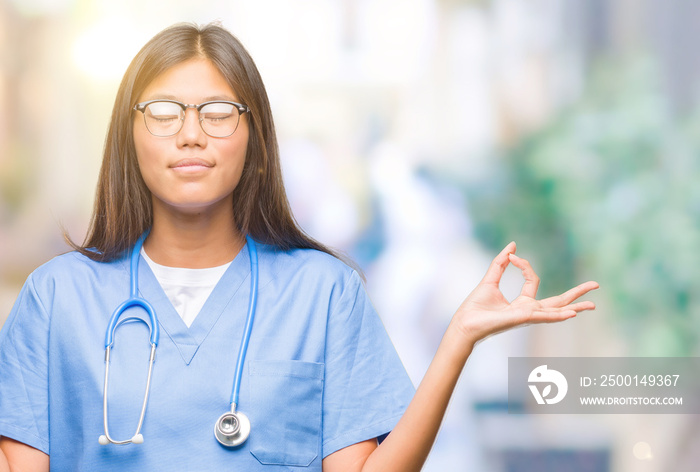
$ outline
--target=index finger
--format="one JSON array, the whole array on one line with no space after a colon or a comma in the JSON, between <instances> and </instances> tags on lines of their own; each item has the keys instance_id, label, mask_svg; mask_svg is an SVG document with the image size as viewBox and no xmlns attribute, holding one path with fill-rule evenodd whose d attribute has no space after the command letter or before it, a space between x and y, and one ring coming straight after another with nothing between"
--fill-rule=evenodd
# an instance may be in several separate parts
<instances>
[{"instance_id":1,"label":"index finger","mask_svg":"<svg viewBox=\"0 0 700 472\"><path fill-rule=\"evenodd\" d=\"M515 253L516 249L516 245L514 241L508 244L492 261L482 281L482 283L498 285L505 270L510 263L509 255Z\"/></svg>"},{"instance_id":2,"label":"index finger","mask_svg":"<svg viewBox=\"0 0 700 472\"><path fill-rule=\"evenodd\" d=\"M526 296L535 299L537 293L540 281L539 278L532 268L530 262L513 254L509 254L508 256L513 265L521 269L525 282L522 288L521 293L522 296Z\"/></svg>"}]
</instances>

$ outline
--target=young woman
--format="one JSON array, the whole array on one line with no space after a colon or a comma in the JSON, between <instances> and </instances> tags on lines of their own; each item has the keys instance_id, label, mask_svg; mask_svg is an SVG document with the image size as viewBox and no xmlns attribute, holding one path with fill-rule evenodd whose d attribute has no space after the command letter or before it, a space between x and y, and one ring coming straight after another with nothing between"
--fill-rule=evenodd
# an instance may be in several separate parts
<instances>
[{"instance_id":1,"label":"young woman","mask_svg":"<svg viewBox=\"0 0 700 472\"><path fill-rule=\"evenodd\" d=\"M598 285L589 281L557 297L535 300L539 280L527 261L516 256L513 242L495 258L482 281L457 310L427 373L415 392L354 270L300 230L291 215L282 184L275 131L264 86L252 59L232 35L219 26L176 25L155 36L135 57L120 86L110 123L90 231L84 244L40 267L29 276L0 335L0 471L83 470L241 470L406 471L419 470L429 453L457 379L477 340L524 323L557 322L594 308L592 303L575 301ZM509 304L499 290L499 280L509 263L521 269L525 280L520 296ZM123 314L114 309L131 296L139 300L127 303Z\"/></svg>"}]
</instances>

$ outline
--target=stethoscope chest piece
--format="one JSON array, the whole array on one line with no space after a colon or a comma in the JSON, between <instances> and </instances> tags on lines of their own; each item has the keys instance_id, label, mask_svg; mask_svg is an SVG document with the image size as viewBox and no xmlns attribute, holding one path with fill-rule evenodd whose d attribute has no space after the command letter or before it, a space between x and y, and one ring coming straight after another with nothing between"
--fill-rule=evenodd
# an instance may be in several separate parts
<instances>
[{"instance_id":1,"label":"stethoscope chest piece","mask_svg":"<svg viewBox=\"0 0 700 472\"><path fill-rule=\"evenodd\" d=\"M244 443L247 439L250 433L251 427L250 422L246 415L240 412L225 412L217 421L214 428L215 437L223 446L230 447L235 447Z\"/></svg>"}]
</instances>

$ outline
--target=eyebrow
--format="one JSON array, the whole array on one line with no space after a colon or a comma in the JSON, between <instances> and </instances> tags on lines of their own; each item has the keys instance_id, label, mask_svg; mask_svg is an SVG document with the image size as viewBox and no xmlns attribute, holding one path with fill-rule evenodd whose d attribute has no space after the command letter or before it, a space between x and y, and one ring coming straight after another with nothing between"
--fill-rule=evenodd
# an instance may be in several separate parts
<instances>
[{"instance_id":1,"label":"eyebrow","mask_svg":"<svg viewBox=\"0 0 700 472\"><path fill-rule=\"evenodd\" d=\"M212 95L204 98L201 103L211 101L215 101L220 100L237 102L238 100L232 96L226 95ZM157 94L143 101L157 100L162 99L167 100L182 101L178 97L168 94Z\"/></svg>"}]
</instances>

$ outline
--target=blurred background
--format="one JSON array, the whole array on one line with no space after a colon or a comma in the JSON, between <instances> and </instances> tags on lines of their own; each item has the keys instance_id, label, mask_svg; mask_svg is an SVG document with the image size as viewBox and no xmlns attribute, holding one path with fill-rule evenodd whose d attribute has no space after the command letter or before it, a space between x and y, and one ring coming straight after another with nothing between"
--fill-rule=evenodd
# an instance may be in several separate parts
<instances>
[{"instance_id":1,"label":"blurred background","mask_svg":"<svg viewBox=\"0 0 700 472\"><path fill-rule=\"evenodd\" d=\"M369 292L415 384L419 382L455 309L480 279L493 256L512 239L542 278L540 296L550 296L590 278L603 287L591 297L599 309L555 326L532 326L491 338L478 345L466 368L425 471L695 471L700 460L700 424L693 415L508 415L507 410L507 360L509 356L699 356L700 316L700 57L700 3L680 0L256 0L207 0L192 2L137 0L0 0L0 323L5 319L27 275L37 266L69 248L62 240L62 228L82 242L90 215L105 132L121 74L140 47L159 30L178 21L220 22L242 40L253 56L266 83L276 120L289 199L300 223L312 236L347 253L365 270ZM511 299L519 294L521 274L509 268L501 286Z\"/></svg>"}]
</instances>

